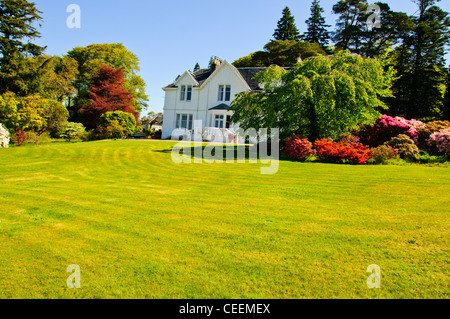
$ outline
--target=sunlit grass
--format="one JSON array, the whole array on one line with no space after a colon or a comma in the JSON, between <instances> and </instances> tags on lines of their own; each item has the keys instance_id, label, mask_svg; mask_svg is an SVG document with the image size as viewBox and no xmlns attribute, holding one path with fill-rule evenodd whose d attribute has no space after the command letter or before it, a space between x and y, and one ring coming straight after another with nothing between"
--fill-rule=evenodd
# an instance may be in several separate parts
<instances>
[{"instance_id":1,"label":"sunlit grass","mask_svg":"<svg viewBox=\"0 0 450 319\"><path fill-rule=\"evenodd\" d=\"M260 175L260 164L173 164L170 152L175 143L139 141L102 141L89 143L43 145L0 150L0 298L449 298L449 250L450 174L448 168L417 166L355 166L281 161L279 172L274 175ZM381 289L368 289L366 268L372 264L380 265L382 274ZM66 267L74 263L81 267L81 289L68 289Z\"/></svg>"}]
</instances>

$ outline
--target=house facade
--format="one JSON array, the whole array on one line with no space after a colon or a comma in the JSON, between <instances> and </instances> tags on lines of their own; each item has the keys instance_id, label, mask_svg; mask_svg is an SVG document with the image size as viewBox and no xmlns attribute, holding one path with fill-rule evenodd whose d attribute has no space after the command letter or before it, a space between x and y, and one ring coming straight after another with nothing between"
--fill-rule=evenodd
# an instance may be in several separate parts
<instances>
[{"instance_id":1,"label":"house facade","mask_svg":"<svg viewBox=\"0 0 450 319\"><path fill-rule=\"evenodd\" d=\"M202 127L219 129L234 132L240 126L231 124L230 118L233 113L229 110L231 103L235 98L238 93L261 89L253 76L266 68L237 68L226 61L215 60L216 67L214 71L207 69L202 69L196 72L187 71L173 83L163 88L165 92L164 117L162 133L162 138L165 139L169 138L178 139L194 128L194 121L202 120Z\"/></svg>"}]
</instances>

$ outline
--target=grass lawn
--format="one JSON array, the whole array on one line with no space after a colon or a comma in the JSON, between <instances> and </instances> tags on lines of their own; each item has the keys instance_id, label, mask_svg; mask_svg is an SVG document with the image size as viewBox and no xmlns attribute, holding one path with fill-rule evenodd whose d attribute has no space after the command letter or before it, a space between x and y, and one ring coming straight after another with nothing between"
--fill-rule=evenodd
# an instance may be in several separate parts
<instances>
[{"instance_id":1,"label":"grass lawn","mask_svg":"<svg viewBox=\"0 0 450 319\"><path fill-rule=\"evenodd\" d=\"M175 143L142 141L101 141L75 144L61 143L0 150L0 298L322 298L449 298L450 169L441 167L412 166L355 166L281 161L279 172L274 175L260 175L260 164L173 164L170 151ZM366 284L367 268L371 263L381 266L381 289L369 289ZM81 289L67 289L67 267L70 263L81 266Z\"/></svg>"}]
</instances>

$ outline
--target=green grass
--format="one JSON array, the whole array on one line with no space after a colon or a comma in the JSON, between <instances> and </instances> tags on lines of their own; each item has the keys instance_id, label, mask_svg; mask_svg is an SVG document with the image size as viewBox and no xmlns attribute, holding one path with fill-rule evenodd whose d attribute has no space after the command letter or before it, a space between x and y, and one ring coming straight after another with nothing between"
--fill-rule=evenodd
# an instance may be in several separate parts
<instances>
[{"instance_id":1,"label":"green grass","mask_svg":"<svg viewBox=\"0 0 450 319\"><path fill-rule=\"evenodd\" d=\"M0 150L0 298L449 298L449 252L450 172L448 168L419 166L357 166L281 161L279 172L274 175L260 175L260 164L173 164L170 153L173 143L141 141L101 141L75 144L62 143ZM66 267L74 263L81 267L81 289L68 289ZM367 289L367 267L373 263L381 267L381 289Z\"/></svg>"}]
</instances>

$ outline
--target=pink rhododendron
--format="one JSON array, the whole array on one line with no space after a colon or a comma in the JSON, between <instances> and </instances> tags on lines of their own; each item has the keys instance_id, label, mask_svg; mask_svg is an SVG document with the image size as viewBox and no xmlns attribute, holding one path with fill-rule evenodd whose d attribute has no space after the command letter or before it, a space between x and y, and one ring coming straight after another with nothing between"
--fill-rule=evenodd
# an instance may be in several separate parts
<instances>
[{"instance_id":1,"label":"pink rhododendron","mask_svg":"<svg viewBox=\"0 0 450 319\"><path fill-rule=\"evenodd\" d=\"M431 146L435 145L438 148L439 152L447 155L450 156L450 129L441 130L443 131L432 133L427 143Z\"/></svg>"}]
</instances>

